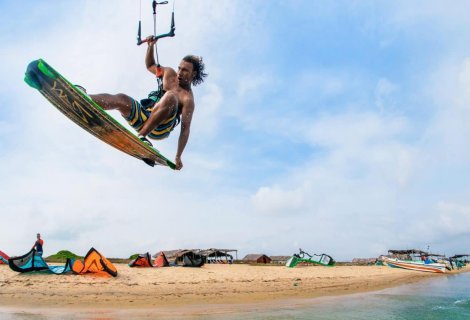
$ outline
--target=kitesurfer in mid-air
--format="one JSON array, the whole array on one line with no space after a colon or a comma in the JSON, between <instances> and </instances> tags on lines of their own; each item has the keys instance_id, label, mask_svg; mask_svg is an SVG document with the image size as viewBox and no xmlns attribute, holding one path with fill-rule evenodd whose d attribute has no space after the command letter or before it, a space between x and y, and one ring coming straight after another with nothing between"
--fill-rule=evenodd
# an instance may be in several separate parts
<instances>
[{"instance_id":1,"label":"kitesurfer in mid-air","mask_svg":"<svg viewBox=\"0 0 470 320\"><path fill-rule=\"evenodd\" d=\"M128 122L138 133L139 139L151 145L147 138L156 139L163 139L167 137L177 124L181 121L181 128L175 160L176 169L180 170L183 166L181 156L189 138L191 122L195 107L192 85L197 85L203 82L206 76L204 64L202 58L192 55L185 56L179 64L177 73L173 68L157 66L154 57L154 48L156 41L151 35L147 40L148 46L145 61L146 67L152 74L163 77L163 92L155 91L150 93L148 98L138 101L125 94L91 94L90 97L105 110L117 109Z\"/></svg>"}]
</instances>

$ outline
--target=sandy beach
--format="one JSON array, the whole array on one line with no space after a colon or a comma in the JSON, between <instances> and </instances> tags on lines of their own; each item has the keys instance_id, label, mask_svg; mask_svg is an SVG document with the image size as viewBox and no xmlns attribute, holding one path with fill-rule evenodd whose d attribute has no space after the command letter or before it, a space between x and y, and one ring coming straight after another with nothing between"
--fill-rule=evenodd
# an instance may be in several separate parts
<instances>
[{"instance_id":1,"label":"sandy beach","mask_svg":"<svg viewBox=\"0 0 470 320\"><path fill-rule=\"evenodd\" d=\"M213 304L226 304L261 303L287 299L324 297L378 290L434 277L446 276L446 274L434 274L377 266L337 266L329 268L321 267L306 267L288 268L280 266L222 265L206 265L201 268L170 267L166 268L130 268L125 264L116 264L119 274L116 278L106 277L66 275L61 276L37 273L21 274L11 271L8 266L0 266L0 303L3 307L88 308L104 308L119 309L150 308ZM469 271L468 267L458 272Z\"/></svg>"}]
</instances>

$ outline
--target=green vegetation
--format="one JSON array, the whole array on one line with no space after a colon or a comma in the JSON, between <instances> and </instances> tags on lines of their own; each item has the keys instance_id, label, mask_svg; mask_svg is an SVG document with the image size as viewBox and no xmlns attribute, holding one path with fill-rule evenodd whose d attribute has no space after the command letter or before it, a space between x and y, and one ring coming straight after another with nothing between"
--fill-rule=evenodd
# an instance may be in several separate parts
<instances>
[{"instance_id":1,"label":"green vegetation","mask_svg":"<svg viewBox=\"0 0 470 320\"><path fill-rule=\"evenodd\" d=\"M80 256L75 254L74 253L67 250L61 250L55 254L49 256L45 258L46 261L52 263L65 263L66 259L68 258L73 259L84 260L84 256ZM113 263L128 263L128 259L116 258L108 258L109 261ZM138 254L134 255L132 256L137 256Z\"/></svg>"},{"instance_id":2,"label":"green vegetation","mask_svg":"<svg viewBox=\"0 0 470 320\"><path fill-rule=\"evenodd\" d=\"M114 263L118 263L127 264L129 261L129 259L117 258L107 258L110 262Z\"/></svg>"},{"instance_id":3,"label":"green vegetation","mask_svg":"<svg viewBox=\"0 0 470 320\"><path fill-rule=\"evenodd\" d=\"M83 260L84 257L83 256L79 256L67 250L61 250L55 254L51 255L44 259L48 262L65 262L67 258L75 259L79 259Z\"/></svg>"}]
</instances>

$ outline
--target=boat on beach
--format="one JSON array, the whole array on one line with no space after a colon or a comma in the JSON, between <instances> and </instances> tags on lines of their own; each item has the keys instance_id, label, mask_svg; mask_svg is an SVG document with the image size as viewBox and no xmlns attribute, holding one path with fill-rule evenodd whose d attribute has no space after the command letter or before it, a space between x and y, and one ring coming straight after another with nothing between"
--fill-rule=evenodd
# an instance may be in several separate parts
<instances>
[{"instance_id":1,"label":"boat on beach","mask_svg":"<svg viewBox=\"0 0 470 320\"><path fill-rule=\"evenodd\" d=\"M447 258L440 254L436 254L414 249L407 250L389 250L387 256L382 256L378 259L385 265L396 268L400 268L418 271L437 273L444 273L448 270L453 270L452 266Z\"/></svg>"},{"instance_id":2,"label":"boat on beach","mask_svg":"<svg viewBox=\"0 0 470 320\"><path fill-rule=\"evenodd\" d=\"M427 272L440 273L445 273L447 269L446 268L446 264L433 262L434 263L427 263L424 261L402 260L395 258L382 257L382 261L390 267L407 269L411 270Z\"/></svg>"},{"instance_id":3,"label":"boat on beach","mask_svg":"<svg viewBox=\"0 0 470 320\"><path fill-rule=\"evenodd\" d=\"M294 255L286 261L286 266L292 268L299 264L304 265L317 265L328 266L330 267L335 265L336 261L330 256L326 254L314 254L312 255L306 252L299 248L299 253Z\"/></svg>"}]
</instances>

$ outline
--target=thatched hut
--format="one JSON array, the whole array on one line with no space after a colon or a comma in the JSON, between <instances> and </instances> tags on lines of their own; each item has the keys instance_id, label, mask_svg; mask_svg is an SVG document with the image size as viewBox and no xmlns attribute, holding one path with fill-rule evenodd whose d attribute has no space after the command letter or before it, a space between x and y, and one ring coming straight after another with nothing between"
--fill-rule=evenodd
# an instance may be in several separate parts
<instances>
[{"instance_id":1,"label":"thatched hut","mask_svg":"<svg viewBox=\"0 0 470 320\"><path fill-rule=\"evenodd\" d=\"M286 261L292 256L270 256L271 260L272 260L271 263L276 264L284 265L288 262Z\"/></svg>"},{"instance_id":2,"label":"thatched hut","mask_svg":"<svg viewBox=\"0 0 470 320\"><path fill-rule=\"evenodd\" d=\"M264 264L271 263L272 261L272 259L266 255L264 254L248 254L243 258L243 262L248 263L260 263Z\"/></svg>"},{"instance_id":3,"label":"thatched hut","mask_svg":"<svg viewBox=\"0 0 470 320\"><path fill-rule=\"evenodd\" d=\"M214 263L229 264L233 263L233 255L229 253L231 252L235 252L236 259L237 258L237 252L239 252L235 249L225 249L211 248L209 249L201 250L199 253L203 255L205 258L207 263Z\"/></svg>"}]
</instances>

